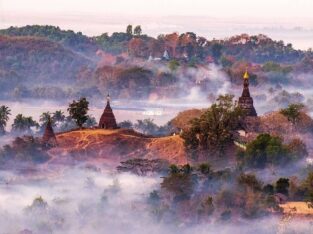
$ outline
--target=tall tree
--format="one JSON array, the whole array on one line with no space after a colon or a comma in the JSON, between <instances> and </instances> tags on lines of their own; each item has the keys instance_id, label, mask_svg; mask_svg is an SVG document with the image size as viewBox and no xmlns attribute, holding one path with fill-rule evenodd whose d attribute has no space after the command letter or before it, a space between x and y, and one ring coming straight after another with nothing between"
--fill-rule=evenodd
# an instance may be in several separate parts
<instances>
[{"instance_id":1,"label":"tall tree","mask_svg":"<svg viewBox=\"0 0 313 234\"><path fill-rule=\"evenodd\" d=\"M138 25L134 28L134 35L139 36L141 35L142 31L141 27L142 26Z\"/></svg>"},{"instance_id":2,"label":"tall tree","mask_svg":"<svg viewBox=\"0 0 313 234\"><path fill-rule=\"evenodd\" d=\"M203 150L208 150L214 153L223 153L225 147L233 141L233 131L237 129L240 121L244 114L240 107L236 106L233 100L233 95L226 95L224 96L219 96L216 103L215 103L208 109L203 113L199 119L195 119L193 120L191 129L188 131L183 133L183 139L184 137L187 149L198 149L199 147Z\"/></svg>"},{"instance_id":3,"label":"tall tree","mask_svg":"<svg viewBox=\"0 0 313 234\"><path fill-rule=\"evenodd\" d=\"M52 118L54 122L63 122L65 120L65 116L63 111L59 110L55 111L52 115Z\"/></svg>"},{"instance_id":4,"label":"tall tree","mask_svg":"<svg viewBox=\"0 0 313 234\"><path fill-rule=\"evenodd\" d=\"M42 113L39 120L42 124L46 124L47 123L50 118L51 120L51 113L49 112L46 112Z\"/></svg>"},{"instance_id":5,"label":"tall tree","mask_svg":"<svg viewBox=\"0 0 313 234\"><path fill-rule=\"evenodd\" d=\"M70 115L71 118L75 120L76 123L81 129L83 125L88 119L88 117L87 113L89 109L89 102L85 99L87 98L81 98L80 100L76 101L75 100L71 103L69 105L68 111Z\"/></svg>"},{"instance_id":6,"label":"tall tree","mask_svg":"<svg viewBox=\"0 0 313 234\"><path fill-rule=\"evenodd\" d=\"M9 107L5 106L1 106L0 109L0 135L3 135L5 132L5 128L9 119L9 117L11 114L11 109L10 111Z\"/></svg>"},{"instance_id":7,"label":"tall tree","mask_svg":"<svg viewBox=\"0 0 313 234\"><path fill-rule=\"evenodd\" d=\"M132 28L133 26L132 25L128 25L126 29L126 33L130 35L134 34L133 33L133 29Z\"/></svg>"}]
</instances>

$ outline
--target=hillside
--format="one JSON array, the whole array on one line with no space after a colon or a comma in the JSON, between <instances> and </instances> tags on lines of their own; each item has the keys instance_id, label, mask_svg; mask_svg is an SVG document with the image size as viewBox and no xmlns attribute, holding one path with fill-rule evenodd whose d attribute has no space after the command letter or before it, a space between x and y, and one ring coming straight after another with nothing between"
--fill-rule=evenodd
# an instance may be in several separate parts
<instances>
[{"instance_id":1,"label":"hillside","mask_svg":"<svg viewBox=\"0 0 313 234\"><path fill-rule=\"evenodd\" d=\"M64 47L58 43L43 38L33 37L16 37L0 36L0 87L6 91L11 90L10 95L16 95L19 97L29 96L32 91L39 86L42 87L44 86L55 85L60 89L65 84L74 84L81 72L85 69L92 65L91 61L80 55ZM12 91L15 87L17 89L14 94ZM26 89L31 86L32 90Z\"/></svg>"},{"instance_id":2,"label":"hillside","mask_svg":"<svg viewBox=\"0 0 313 234\"><path fill-rule=\"evenodd\" d=\"M187 157L184 148L183 140L178 136L174 136L158 138L151 138L135 132L131 130L122 129L116 130L105 130L99 129L95 130L88 129L62 133L57 135L58 147L50 149L49 153L52 157L52 162L67 161L71 161L67 155L72 155L74 160L82 161L99 162L116 165L123 161L134 158L155 159L163 159L167 160L171 163L179 164L183 164L187 163Z\"/></svg>"},{"instance_id":3,"label":"hillside","mask_svg":"<svg viewBox=\"0 0 313 234\"><path fill-rule=\"evenodd\" d=\"M268 85L274 87L289 85L305 87L310 80L309 75L313 70L313 52L296 50L289 44L285 44L281 41L276 41L264 35L258 35L252 36L244 34L221 40L210 40L190 32L180 34L176 33L160 35L156 38L145 35L136 35L123 32L114 32L111 36L104 32L101 36L90 37L71 30L63 30L58 27L33 25L22 27L12 27L0 30L0 98L5 99L14 98L69 99L85 96L89 98L102 98L108 89L113 90L112 94L116 99L129 98L139 99L146 98L152 95L162 98L180 98L182 94L189 93L192 88L200 88L203 95L216 93L216 85L230 81L235 86L241 85L243 71L248 67L252 85L258 87ZM299 80L298 75L305 73L309 74ZM165 50L169 56L163 58ZM213 73L211 67L219 70ZM219 82L216 76L224 78Z\"/></svg>"},{"instance_id":4,"label":"hillside","mask_svg":"<svg viewBox=\"0 0 313 234\"><path fill-rule=\"evenodd\" d=\"M75 51L85 53L90 55L95 53L98 49L97 44L90 38L84 35L80 32L76 33L71 30L62 30L58 27L51 26L47 25L46 26L34 25L28 25L24 27L12 27L5 29L0 30L0 35L4 35L16 37L19 36L26 37L24 36L45 38L54 42L58 42L64 46L69 48Z\"/></svg>"}]
</instances>

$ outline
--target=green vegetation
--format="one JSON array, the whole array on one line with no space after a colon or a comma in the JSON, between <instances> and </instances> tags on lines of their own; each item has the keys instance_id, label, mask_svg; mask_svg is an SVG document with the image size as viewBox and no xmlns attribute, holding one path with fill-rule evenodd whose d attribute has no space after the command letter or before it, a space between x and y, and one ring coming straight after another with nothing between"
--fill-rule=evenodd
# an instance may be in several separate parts
<instances>
[{"instance_id":1,"label":"green vegetation","mask_svg":"<svg viewBox=\"0 0 313 234\"><path fill-rule=\"evenodd\" d=\"M177 60L173 59L174 60L169 61L168 65L169 69L173 72L177 70L180 65L180 64Z\"/></svg>"},{"instance_id":2,"label":"green vegetation","mask_svg":"<svg viewBox=\"0 0 313 234\"><path fill-rule=\"evenodd\" d=\"M137 25L134 29L134 35L139 36L142 34L142 30L140 25Z\"/></svg>"},{"instance_id":3,"label":"green vegetation","mask_svg":"<svg viewBox=\"0 0 313 234\"><path fill-rule=\"evenodd\" d=\"M15 118L13 123L12 126L12 131L18 133L20 133L31 134L32 132L31 128L33 127L38 128L39 126L39 124L35 121L34 121L32 117L26 117L21 114L18 114Z\"/></svg>"},{"instance_id":4,"label":"green vegetation","mask_svg":"<svg viewBox=\"0 0 313 234\"><path fill-rule=\"evenodd\" d=\"M14 160L22 162L43 163L47 161L50 158L48 154L43 150L42 145L38 140L31 136L27 136L27 137L20 138L22 137L17 137L10 145L6 145L1 149L0 150L0 162L3 164L11 160Z\"/></svg>"},{"instance_id":5,"label":"green vegetation","mask_svg":"<svg viewBox=\"0 0 313 234\"><path fill-rule=\"evenodd\" d=\"M301 112L301 111L304 107L304 105L302 104L291 104L286 108L281 110L280 113L284 115L287 119L295 125L299 120Z\"/></svg>"},{"instance_id":6,"label":"green vegetation","mask_svg":"<svg viewBox=\"0 0 313 234\"><path fill-rule=\"evenodd\" d=\"M192 151L197 150L207 150L214 153L223 153L226 147L233 143L233 131L237 128L241 118L242 118L244 113L239 107L234 104L233 100L233 96L229 95L219 96L216 103L215 103L207 110L202 114L200 118L193 120L191 128L183 133L182 136L184 138L186 147L187 149Z\"/></svg>"},{"instance_id":7,"label":"green vegetation","mask_svg":"<svg viewBox=\"0 0 313 234\"><path fill-rule=\"evenodd\" d=\"M262 67L263 71L268 72L273 72L287 74L291 72L292 71L292 67L290 66L284 66L284 67L279 64L280 63L276 63L271 61L270 62L266 62Z\"/></svg>"},{"instance_id":8,"label":"green vegetation","mask_svg":"<svg viewBox=\"0 0 313 234\"><path fill-rule=\"evenodd\" d=\"M58 27L52 26L28 25L24 27L12 27L5 29L0 30L0 35L20 36L24 36L43 37L48 39L52 41L58 42L62 44L67 47L70 47L75 50L83 52L88 52L90 49L95 50L95 43L93 43L91 39L84 35L80 32L76 33L71 30L62 30Z\"/></svg>"},{"instance_id":9,"label":"green vegetation","mask_svg":"<svg viewBox=\"0 0 313 234\"><path fill-rule=\"evenodd\" d=\"M283 144L282 139L276 136L272 136L269 134L260 134L256 139L248 144L246 150L243 154L241 159L243 160L244 164L250 167L259 168L264 168L270 165L283 165L290 162L300 160L298 159L304 158L307 154L306 146L302 141L298 139L294 140L288 145Z\"/></svg>"},{"instance_id":10,"label":"green vegetation","mask_svg":"<svg viewBox=\"0 0 313 234\"><path fill-rule=\"evenodd\" d=\"M84 125L88 119L88 117L87 113L89 109L89 102L85 99L87 98L81 98L80 100L76 101L75 100L71 103L69 105L68 111L70 115L71 118L76 121L77 126L81 128L83 127L83 123Z\"/></svg>"},{"instance_id":11,"label":"green vegetation","mask_svg":"<svg viewBox=\"0 0 313 234\"><path fill-rule=\"evenodd\" d=\"M6 134L5 133L5 128L9 119L9 117L11 114L11 109L10 111L9 107L5 106L0 106L0 135Z\"/></svg>"},{"instance_id":12,"label":"green vegetation","mask_svg":"<svg viewBox=\"0 0 313 234\"><path fill-rule=\"evenodd\" d=\"M166 124L162 126L159 126L154 123L153 119L145 119L141 120L136 120L138 121L134 124L132 124L134 129L139 130L137 131L144 133L142 134L157 136L168 135L170 132L171 128L170 124Z\"/></svg>"},{"instance_id":13,"label":"green vegetation","mask_svg":"<svg viewBox=\"0 0 313 234\"><path fill-rule=\"evenodd\" d=\"M127 34L132 35L133 35L133 26L132 25L128 25L126 31Z\"/></svg>"}]
</instances>

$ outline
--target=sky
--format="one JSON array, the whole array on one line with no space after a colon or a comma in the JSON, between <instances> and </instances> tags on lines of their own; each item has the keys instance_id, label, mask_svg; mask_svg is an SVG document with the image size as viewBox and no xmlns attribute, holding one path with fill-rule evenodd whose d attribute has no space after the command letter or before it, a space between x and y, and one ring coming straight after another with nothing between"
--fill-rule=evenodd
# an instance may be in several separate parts
<instances>
[{"instance_id":1,"label":"sky","mask_svg":"<svg viewBox=\"0 0 313 234\"><path fill-rule=\"evenodd\" d=\"M297 47L303 49L313 47L310 40L313 36L313 17L312 13L313 5L313 0L109 0L0 0L0 28L5 28L11 26L22 26L28 24L46 24L57 25L65 29L71 29L82 32L88 35L97 35L105 32L124 31L127 24L141 24L144 31L148 34L155 36L161 33L193 31L209 38L229 37L233 34L244 33L256 34L261 33L267 34L275 39L283 39L288 42L292 42Z\"/></svg>"}]
</instances>

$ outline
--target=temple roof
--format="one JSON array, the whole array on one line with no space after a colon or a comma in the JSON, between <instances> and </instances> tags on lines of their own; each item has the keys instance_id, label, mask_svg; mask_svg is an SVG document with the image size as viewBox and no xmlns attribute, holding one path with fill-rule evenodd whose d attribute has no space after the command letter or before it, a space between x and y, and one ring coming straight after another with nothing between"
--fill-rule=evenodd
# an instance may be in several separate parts
<instances>
[{"instance_id":1,"label":"temple roof","mask_svg":"<svg viewBox=\"0 0 313 234\"><path fill-rule=\"evenodd\" d=\"M108 93L107 98L107 103L102 115L99 122L99 126L100 128L113 129L117 128L117 125L113 111L110 105L110 96Z\"/></svg>"},{"instance_id":2,"label":"temple roof","mask_svg":"<svg viewBox=\"0 0 313 234\"><path fill-rule=\"evenodd\" d=\"M47 123L46 126L42 140L43 143L51 143L51 139L53 142L53 144L56 143L56 137L52 127L51 119L49 118Z\"/></svg>"}]
</instances>

